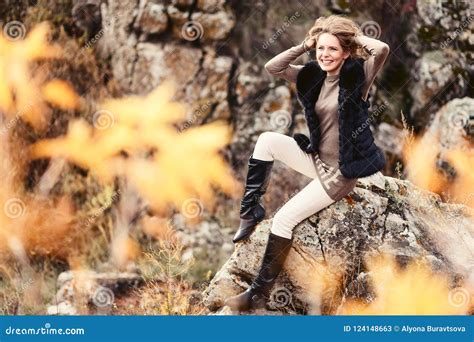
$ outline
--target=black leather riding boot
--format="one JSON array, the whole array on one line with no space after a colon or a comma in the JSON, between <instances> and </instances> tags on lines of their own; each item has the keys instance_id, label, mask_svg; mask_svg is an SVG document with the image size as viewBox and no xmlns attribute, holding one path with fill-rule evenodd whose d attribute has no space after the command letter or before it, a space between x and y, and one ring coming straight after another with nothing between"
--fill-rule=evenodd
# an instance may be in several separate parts
<instances>
[{"instance_id":1,"label":"black leather riding boot","mask_svg":"<svg viewBox=\"0 0 474 342\"><path fill-rule=\"evenodd\" d=\"M225 301L225 305L229 306L232 310L241 312L253 309L265 308L269 295L271 289L283 266L285 260L291 248L292 239L287 239L274 234L270 233L265 252L259 272L249 288L241 294L229 298Z\"/></svg>"},{"instance_id":2,"label":"black leather riding boot","mask_svg":"<svg viewBox=\"0 0 474 342\"><path fill-rule=\"evenodd\" d=\"M260 202L260 197L266 192L269 183L271 170L275 161L266 161L255 159L254 160L253 153L248 162L248 172L246 180L245 191L241 201L240 216L241 219L239 227L233 239L234 244L235 243L249 237L254 230L256 225L264 219L265 215L265 210L263 206Z\"/></svg>"}]
</instances>

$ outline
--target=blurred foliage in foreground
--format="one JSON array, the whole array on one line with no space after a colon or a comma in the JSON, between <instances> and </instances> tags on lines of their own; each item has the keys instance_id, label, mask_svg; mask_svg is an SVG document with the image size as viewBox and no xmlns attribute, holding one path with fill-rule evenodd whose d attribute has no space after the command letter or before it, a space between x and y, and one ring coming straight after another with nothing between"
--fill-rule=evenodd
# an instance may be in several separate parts
<instances>
[{"instance_id":1,"label":"blurred foliage in foreground","mask_svg":"<svg viewBox=\"0 0 474 342\"><path fill-rule=\"evenodd\" d=\"M82 270L107 261L112 269L123 270L132 263L144 265L150 254L174 249L178 243L175 239L168 240L172 234L163 234L164 230L171 229L168 217L194 199L207 208L213 208L215 191L219 190L234 196L240 190L219 152L230 141L231 131L222 121L178 132L175 125L183 118L185 107L170 101L174 87L171 81L163 84L145 97L131 96L123 98L99 98L95 100L77 93L73 84L55 75L54 67L60 64L63 54L61 44L50 44L48 37L50 29L48 23L40 23L22 40L12 41L0 35L0 114L5 127L1 136L1 178L0 195L4 210L0 214L0 243L2 312L7 313L40 313L45 301L51 300L56 274L62 269ZM97 186L106 194L104 199L92 206L86 215L78 203L85 204L66 191L55 191L59 183L66 184L69 171L78 170L85 176L85 186ZM24 178L35 159L43 160L43 171L32 185L27 186ZM110 225L98 229L95 219L111 209L112 215ZM50 129L63 117L67 118L67 131L60 135ZM185 216L189 223L196 222L195 216ZM155 220L143 216L143 212L152 213ZM173 275L170 279L179 282L180 275ZM168 313L172 312L168 299Z\"/></svg>"}]
</instances>

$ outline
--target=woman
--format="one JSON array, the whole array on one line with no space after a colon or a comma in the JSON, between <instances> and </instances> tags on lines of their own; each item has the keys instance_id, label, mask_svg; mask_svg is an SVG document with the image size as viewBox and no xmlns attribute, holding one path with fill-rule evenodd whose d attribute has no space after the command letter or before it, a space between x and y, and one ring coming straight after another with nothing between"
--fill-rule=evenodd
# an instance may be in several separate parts
<instances>
[{"instance_id":1,"label":"woman","mask_svg":"<svg viewBox=\"0 0 474 342\"><path fill-rule=\"evenodd\" d=\"M296 83L298 99L304 108L310 135L296 134L292 137L273 132L265 132L260 135L249 161L245 190L240 211L241 223L233 241L237 242L248 238L258 224L265 216L265 210L259 200L266 190L274 160L279 160L299 172L313 179L309 184L293 197L274 215L271 230L259 274L246 291L225 301L233 310L244 311L265 307L269 293L281 269L291 246L293 229L301 221L346 196L354 188L358 178L368 176L382 169L386 162L382 152L375 144L369 127L368 110L369 104L367 99L370 87L389 54L389 46L381 41L364 36L358 26L350 19L340 16L319 17L302 43L279 54L265 64L265 69L271 74ZM302 66L289 63L311 48L316 48L316 61L311 61Z\"/></svg>"}]
</instances>

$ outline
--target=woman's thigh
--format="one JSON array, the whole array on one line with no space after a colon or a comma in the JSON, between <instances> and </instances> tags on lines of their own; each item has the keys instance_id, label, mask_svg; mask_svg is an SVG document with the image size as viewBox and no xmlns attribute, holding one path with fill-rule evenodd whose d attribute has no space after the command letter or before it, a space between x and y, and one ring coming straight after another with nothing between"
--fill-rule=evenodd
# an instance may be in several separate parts
<instances>
[{"instance_id":1,"label":"woman's thigh","mask_svg":"<svg viewBox=\"0 0 474 342\"><path fill-rule=\"evenodd\" d=\"M301 149L292 137L280 133L272 132L265 132L259 135L252 158L264 160L279 160L289 167L311 178L317 178L316 170L314 164L312 155L304 152Z\"/></svg>"},{"instance_id":2,"label":"woman's thigh","mask_svg":"<svg viewBox=\"0 0 474 342\"><path fill-rule=\"evenodd\" d=\"M320 178L315 178L300 191L286 202L276 213L274 216L272 224L272 232L277 235L289 238L292 234L293 228L299 223L308 217L327 207L335 202L325 191L319 179Z\"/></svg>"}]
</instances>

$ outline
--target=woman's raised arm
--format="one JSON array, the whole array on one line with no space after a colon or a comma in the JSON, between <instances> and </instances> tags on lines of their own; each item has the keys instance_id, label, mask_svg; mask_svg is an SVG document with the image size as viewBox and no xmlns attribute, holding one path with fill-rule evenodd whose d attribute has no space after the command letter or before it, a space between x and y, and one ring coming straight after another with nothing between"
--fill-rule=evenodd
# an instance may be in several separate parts
<instances>
[{"instance_id":1,"label":"woman's raised arm","mask_svg":"<svg viewBox=\"0 0 474 342\"><path fill-rule=\"evenodd\" d=\"M302 69L304 65L299 65L289 64L305 52L307 51L305 47L305 40L303 42L284 51L274 57L265 64L265 70L272 75L280 77L291 82L296 82L298 72Z\"/></svg>"},{"instance_id":2,"label":"woman's raised arm","mask_svg":"<svg viewBox=\"0 0 474 342\"><path fill-rule=\"evenodd\" d=\"M366 79L366 83L362 93L364 99L366 99L370 88L376 76L382 67L390 51L389 45L379 40L365 36L366 35L360 35L355 38L357 43L367 50L370 55L368 59L364 64L364 70Z\"/></svg>"}]
</instances>

